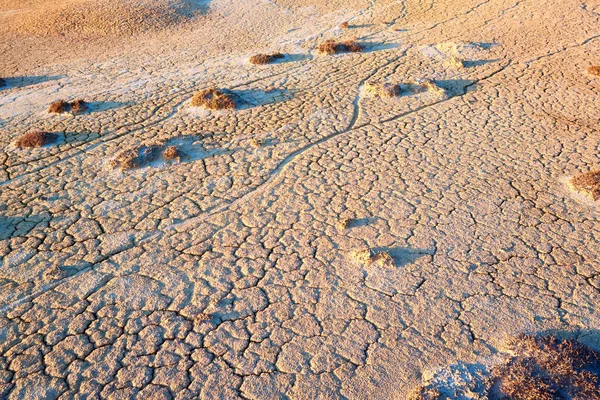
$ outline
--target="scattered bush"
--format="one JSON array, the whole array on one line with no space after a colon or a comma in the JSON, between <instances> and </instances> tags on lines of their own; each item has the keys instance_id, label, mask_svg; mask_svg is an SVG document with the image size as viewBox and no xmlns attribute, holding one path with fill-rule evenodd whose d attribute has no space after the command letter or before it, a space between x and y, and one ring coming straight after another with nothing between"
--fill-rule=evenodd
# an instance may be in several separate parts
<instances>
[{"instance_id":1,"label":"scattered bush","mask_svg":"<svg viewBox=\"0 0 600 400\"><path fill-rule=\"evenodd\" d=\"M60 100L53 102L50 106L48 110L49 113L61 113L66 112L68 107L68 103L63 100Z\"/></svg>"},{"instance_id":2,"label":"scattered bush","mask_svg":"<svg viewBox=\"0 0 600 400\"><path fill-rule=\"evenodd\" d=\"M32 131L20 137L15 143L16 147L21 148L38 148L53 142L57 139L55 134L41 131Z\"/></svg>"},{"instance_id":3,"label":"scattered bush","mask_svg":"<svg viewBox=\"0 0 600 400\"><path fill-rule=\"evenodd\" d=\"M519 335L508 345L513 356L507 356L502 363L492 370L492 375L501 393L515 400L549 400L563 398L599 400L600 396L600 388L597 375L600 364L600 354L577 341L570 339L560 340L553 336Z\"/></svg>"},{"instance_id":4,"label":"scattered bush","mask_svg":"<svg viewBox=\"0 0 600 400\"><path fill-rule=\"evenodd\" d=\"M49 108L48 113L58 113L71 112L72 114L76 114L84 112L88 109L87 104L84 100L78 99L71 102L67 102L63 100L59 100L52 103Z\"/></svg>"},{"instance_id":5,"label":"scattered bush","mask_svg":"<svg viewBox=\"0 0 600 400\"><path fill-rule=\"evenodd\" d=\"M588 74L595 76L600 76L600 66L589 66L587 69Z\"/></svg>"},{"instance_id":6,"label":"scattered bush","mask_svg":"<svg viewBox=\"0 0 600 400\"><path fill-rule=\"evenodd\" d=\"M195 316L195 320L199 322L206 322L211 320L212 318L210 314L203 312L201 313L200 313Z\"/></svg>"},{"instance_id":7,"label":"scattered bush","mask_svg":"<svg viewBox=\"0 0 600 400\"><path fill-rule=\"evenodd\" d=\"M367 82L364 86L364 93L369 97L385 97L389 98L398 96L401 91L401 86L387 83Z\"/></svg>"},{"instance_id":8,"label":"scattered bush","mask_svg":"<svg viewBox=\"0 0 600 400\"><path fill-rule=\"evenodd\" d=\"M117 155L114 159L110 161L110 165L113 169L118 168L122 171L129 170L135 168L139 165L139 161L138 148L133 150L127 150Z\"/></svg>"},{"instance_id":9,"label":"scattered bush","mask_svg":"<svg viewBox=\"0 0 600 400\"><path fill-rule=\"evenodd\" d=\"M170 160L179 159L180 155L178 150L176 146L168 146L163 152L163 158L166 160Z\"/></svg>"},{"instance_id":10,"label":"scattered bush","mask_svg":"<svg viewBox=\"0 0 600 400\"><path fill-rule=\"evenodd\" d=\"M441 397L441 393L437 388L431 387L426 387L421 385L416 388L408 395L407 400L439 400Z\"/></svg>"},{"instance_id":11,"label":"scattered bush","mask_svg":"<svg viewBox=\"0 0 600 400\"><path fill-rule=\"evenodd\" d=\"M87 103L84 100L78 99L70 103L70 112L74 114L76 114L83 113L87 111L88 107Z\"/></svg>"},{"instance_id":12,"label":"scattered bush","mask_svg":"<svg viewBox=\"0 0 600 400\"><path fill-rule=\"evenodd\" d=\"M456 69L463 69L465 64L464 65L464 61L460 58L456 56L451 56L450 58L446 60L446 65L451 68Z\"/></svg>"},{"instance_id":13,"label":"scattered bush","mask_svg":"<svg viewBox=\"0 0 600 400\"><path fill-rule=\"evenodd\" d=\"M479 399L542 400L600 400L600 388L598 377L600 370L600 354L592 349L573 339L559 339L552 335L542 336L523 334L510 340L507 350L499 354L499 359L494 366L479 364L456 364L445 368L433 374L414 390L409 398L413 400L430 400L464 398Z\"/></svg>"},{"instance_id":14,"label":"scattered bush","mask_svg":"<svg viewBox=\"0 0 600 400\"><path fill-rule=\"evenodd\" d=\"M363 47L354 40L350 40L341 42L337 42L333 39L329 39L317 46L317 51L320 53L330 55L346 52L359 52L363 51Z\"/></svg>"},{"instance_id":15,"label":"scattered bush","mask_svg":"<svg viewBox=\"0 0 600 400\"><path fill-rule=\"evenodd\" d=\"M198 92L193 95L191 102L192 106L202 107L213 110L231 109L235 109L236 105L234 101L230 96L223 92L214 88L210 88Z\"/></svg>"},{"instance_id":16,"label":"scattered bush","mask_svg":"<svg viewBox=\"0 0 600 400\"><path fill-rule=\"evenodd\" d=\"M596 170L581 174L572 177L569 183L572 189L585 195L589 197L594 201L600 199L600 170Z\"/></svg>"},{"instance_id":17,"label":"scattered bush","mask_svg":"<svg viewBox=\"0 0 600 400\"><path fill-rule=\"evenodd\" d=\"M346 21L345 21L341 23L340 22L339 27L341 29L349 29L349 23Z\"/></svg>"},{"instance_id":18,"label":"scattered bush","mask_svg":"<svg viewBox=\"0 0 600 400\"><path fill-rule=\"evenodd\" d=\"M281 53L277 52L276 53L268 54L260 54L254 55L250 57L249 62L252 64L259 65L263 65L268 64L273 62L277 59L281 59L285 56Z\"/></svg>"},{"instance_id":19,"label":"scattered bush","mask_svg":"<svg viewBox=\"0 0 600 400\"><path fill-rule=\"evenodd\" d=\"M420 79L413 81L410 85L410 91L416 93L431 92L435 94L439 97L445 96L445 90L437 85L433 80L427 79Z\"/></svg>"},{"instance_id":20,"label":"scattered bush","mask_svg":"<svg viewBox=\"0 0 600 400\"><path fill-rule=\"evenodd\" d=\"M342 230L347 229L350 224L352 220L349 218L342 218L338 220L337 225L338 229Z\"/></svg>"},{"instance_id":21,"label":"scattered bush","mask_svg":"<svg viewBox=\"0 0 600 400\"><path fill-rule=\"evenodd\" d=\"M392 266L396 265L392 257L386 252L381 252L376 254L372 257L371 262L378 264L380 266Z\"/></svg>"}]
</instances>

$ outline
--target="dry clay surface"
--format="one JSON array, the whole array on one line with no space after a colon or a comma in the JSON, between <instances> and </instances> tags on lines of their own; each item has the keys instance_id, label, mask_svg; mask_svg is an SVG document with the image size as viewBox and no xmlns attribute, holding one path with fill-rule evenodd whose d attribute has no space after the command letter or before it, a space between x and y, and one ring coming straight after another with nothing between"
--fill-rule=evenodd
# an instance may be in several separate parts
<instances>
[{"instance_id":1,"label":"dry clay surface","mask_svg":"<svg viewBox=\"0 0 600 400\"><path fill-rule=\"evenodd\" d=\"M216 1L202 17L210 24L248 27L248 36L261 35L254 48L240 31L211 31L214 36L241 37L237 52L214 48L206 36L181 37L182 46L147 46L126 55L87 60L84 54L15 73L16 55L1 68L6 84L0 91L0 399L85 398L138 399L188 398L402 399L426 372L460 361L473 362L493 356L506 337L520 332L571 331L584 343L598 349L600 321L600 222L597 204L571 193L564 179L600 167L597 107L600 101L600 78L585 74L587 66L600 64L600 3L548 0L323 1ZM158 142L179 147L180 160L148 162L128 172L110 168L110 162L119 152ZM239 100L237 111L208 111L189 106L194 91L213 86L230 90ZM313 48L330 37L357 37L365 52L318 56ZM33 129L57 133L56 142L37 149L16 149L14 140ZM89 101L89 112L76 115L47 113L48 105L57 99ZM402 85L402 93L396 98L364 97L362 86L375 81ZM251 54L280 50L287 58L267 66L248 65ZM394 262L364 262L351 255L362 249L388 253ZM443 91L406 91L413 79L433 79ZM463 69L447 63L453 57L464 60ZM349 29L335 28L349 20ZM274 32L262 35L269 23Z\"/></svg>"}]
</instances>

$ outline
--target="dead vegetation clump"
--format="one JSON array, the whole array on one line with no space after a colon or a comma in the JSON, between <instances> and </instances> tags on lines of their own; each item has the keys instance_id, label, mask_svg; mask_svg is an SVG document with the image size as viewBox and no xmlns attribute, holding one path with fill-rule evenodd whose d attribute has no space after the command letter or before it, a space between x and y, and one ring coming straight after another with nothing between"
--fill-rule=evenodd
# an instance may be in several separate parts
<instances>
[{"instance_id":1,"label":"dead vegetation clump","mask_svg":"<svg viewBox=\"0 0 600 400\"><path fill-rule=\"evenodd\" d=\"M281 59L285 56L281 53L277 52L276 53L268 54L260 54L254 55L249 58L249 62L252 64L257 65L264 65L269 64L273 62L277 59Z\"/></svg>"},{"instance_id":2,"label":"dead vegetation clump","mask_svg":"<svg viewBox=\"0 0 600 400\"><path fill-rule=\"evenodd\" d=\"M410 83L410 91L414 93L419 93L430 92L434 94L439 97L444 97L446 93L444 89L438 86L433 80L427 79L418 79Z\"/></svg>"},{"instance_id":3,"label":"dead vegetation clump","mask_svg":"<svg viewBox=\"0 0 600 400\"><path fill-rule=\"evenodd\" d=\"M408 395L407 400L437 400L441 398L441 393L437 388L433 387L428 387L421 385L416 388Z\"/></svg>"},{"instance_id":4,"label":"dead vegetation clump","mask_svg":"<svg viewBox=\"0 0 600 400\"><path fill-rule=\"evenodd\" d=\"M38 148L50 143L54 142L56 138L55 134L42 131L32 131L22 136L15 142L15 146L19 148Z\"/></svg>"},{"instance_id":5,"label":"dead vegetation clump","mask_svg":"<svg viewBox=\"0 0 600 400\"><path fill-rule=\"evenodd\" d=\"M346 21L345 21L341 23L340 22L339 27L341 29L349 29L349 23Z\"/></svg>"},{"instance_id":6,"label":"dead vegetation clump","mask_svg":"<svg viewBox=\"0 0 600 400\"><path fill-rule=\"evenodd\" d=\"M352 219L348 218L342 218L337 221L337 225L338 229L342 230L347 229L352 221Z\"/></svg>"},{"instance_id":7,"label":"dead vegetation clump","mask_svg":"<svg viewBox=\"0 0 600 400\"><path fill-rule=\"evenodd\" d=\"M172 160L179 159L180 155L178 150L176 146L168 146L163 152L163 158L166 160Z\"/></svg>"},{"instance_id":8,"label":"dead vegetation clump","mask_svg":"<svg viewBox=\"0 0 600 400\"><path fill-rule=\"evenodd\" d=\"M451 68L456 69L463 69L465 66L464 61L460 58L456 56L452 55L449 59L446 60L446 65Z\"/></svg>"},{"instance_id":9,"label":"dead vegetation clump","mask_svg":"<svg viewBox=\"0 0 600 400\"><path fill-rule=\"evenodd\" d=\"M512 354L504 359L502 364L492 369L492 375L500 392L504 395L516 400L548 400L566 398L596 400L600 399L600 388L597 375L600 367L600 354L594 351L576 340L568 339L560 340L553 336L520 335L508 345Z\"/></svg>"},{"instance_id":10,"label":"dead vegetation clump","mask_svg":"<svg viewBox=\"0 0 600 400\"><path fill-rule=\"evenodd\" d=\"M318 45L317 50L319 53L324 54L331 55L339 53L350 52L359 52L363 51L363 46L356 42L354 39L341 42L338 42L333 39L329 39Z\"/></svg>"},{"instance_id":11,"label":"dead vegetation clump","mask_svg":"<svg viewBox=\"0 0 600 400\"><path fill-rule=\"evenodd\" d=\"M215 88L208 88L195 93L191 101L192 106L201 107L212 110L235 109L236 105L235 101L231 97L231 96Z\"/></svg>"},{"instance_id":12,"label":"dead vegetation clump","mask_svg":"<svg viewBox=\"0 0 600 400\"><path fill-rule=\"evenodd\" d=\"M63 100L59 100L54 102L49 106L48 112L51 113L61 113L66 112L68 107L68 103Z\"/></svg>"},{"instance_id":13,"label":"dead vegetation clump","mask_svg":"<svg viewBox=\"0 0 600 400\"><path fill-rule=\"evenodd\" d=\"M600 199L600 170L596 170L581 174L575 176L570 179L569 184L574 191L581 193L589 197L594 201Z\"/></svg>"},{"instance_id":14,"label":"dead vegetation clump","mask_svg":"<svg viewBox=\"0 0 600 400\"><path fill-rule=\"evenodd\" d=\"M69 112L73 114L84 113L88 108L87 104L84 100L78 99L71 102L67 102L63 100L56 101L51 104L48 110L49 113L60 113Z\"/></svg>"},{"instance_id":15,"label":"dead vegetation clump","mask_svg":"<svg viewBox=\"0 0 600 400\"><path fill-rule=\"evenodd\" d=\"M211 320L211 315L207 313L203 312L198 314L197 314L194 319L198 322L207 322Z\"/></svg>"},{"instance_id":16,"label":"dead vegetation clump","mask_svg":"<svg viewBox=\"0 0 600 400\"><path fill-rule=\"evenodd\" d=\"M83 100L82 99L78 99L70 103L70 112L74 114L77 114L82 113L87 111L88 107L87 103Z\"/></svg>"},{"instance_id":17,"label":"dead vegetation clump","mask_svg":"<svg viewBox=\"0 0 600 400\"><path fill-rule=\"evenodd\" d=\"M115 158L110 161L110 166L114 169L118 168L122 171L129 170L136 168L139 164L139 158L138 149L132 150L127 150L120 153Z\"/></svg>"},{"instance_id":18,"label":"dead vegetation clump","mask_svg":"<svg viewBox=\"0 0 600 400\"><path fill-rule=\"evenodd\" d=\"M364 86L364 92L366 96L371 97L377 97L388 98L397 97L401 91L401 87L398 85L388 83L368 82Z\"/></svg>"},{"instance_id":19,"label":"dead vegetation clump","mask_svg":"<svg viewBox=\"0 0 600 400\"><path fill-rule=\"evenodd\" d=\"M587 69L588 74L595 76L600 76L600 66L589 66Z\"/></svg>"},{"instance_id":20,"label":"dead vegetation clump","mask_svg":"<svg viewBox=\"0 0 600 400\"><path fill-rule=\"evenodd\" d=\"M351 253L351 258L359 264L364 265L376 264L382 267L385 266L394 266L395 264L393 258L387 252L381 251L383 252L373 253L372 249L366 248L363 248L356 250Z\"/></svg>"}]
</instances>

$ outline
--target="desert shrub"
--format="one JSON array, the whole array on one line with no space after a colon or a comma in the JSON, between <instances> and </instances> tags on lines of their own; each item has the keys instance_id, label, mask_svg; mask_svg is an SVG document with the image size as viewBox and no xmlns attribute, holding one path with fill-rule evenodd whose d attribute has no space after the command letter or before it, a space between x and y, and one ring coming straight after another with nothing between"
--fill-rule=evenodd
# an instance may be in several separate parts
<instances>
[{"instance_id":1,"label":"desert shrub","mask_svg":"<svg viewBox=\"0 0 600 400\"><path fill-rule=\"evenodd\" d=\"M446 60L446 65L451 68L456 69L463 69L465 65L463 60L460 58L456 56L451 56L450 58Z\"/></svg>"},{"instance_id":2,"label":"desert shrub","mask_svg":"<svg viewBox=\"0 0 600 400\"><path fill-rule=\"evenodd\" d=\"M68 107L68 103L63 100L59 100L54 102L49 106L48 112L51 113L61 113L66 112Z\"/></svg>"},{"instance_id":3,"label":"desert shrub","mask_svg":"<svg viewBox=\"0 0 600 400\"><path fill-rule=\"evenodd\" d=\"M179 152L176 146L168 146L163 152L163 158L167 160L171 160L178 159L180 156Z\"/></svg>"},{"instance_id":4,"label":"desert shrub","mask_svg":"<svg viewBox=\"0 0 600 400\"><path fill-rule=\"evenodd\" d=\"M516 400L528 400L579 399L596 400L600 399L600 388L597 375L600 364L600 354L577 341L572 339L558 339L553 336L520 335L510 342L509 347L513 355L505 357L502 363L492 370L492 375L498 386L499 391L504 395Z\"/></svg>"},{"instance_id":5,"label":"desert shrub","mask_svg":"<svg viewBox=\"0 0 600 400\"><path fill-rule=\"evenodd\" d=\"M587 69L588 74L595 76L600 76L600 66L589 66Z\"/></svg>"},{"instance_id":6,"label":"desert shrub","mask_svg":"<svg viewBox=\"0 0 600 400\"><path fill-rule=\"evenodd\" d=\"M231 97L231 96L215 88L208 88L195 93L191 101L192 106L202 107L213 110L231 109L235 109L236 107L235 101Z\"/></svg>"},{"instance_id":7,"label":"desert shrub","mask_svg":"<svg viewBox=\"0 0 600 400\"><path fill-rule=\"evenodd\" d=\"M56 138L56 134L40 131L33 131L28 133L21 136L15 143L16 147L21 148L37 148L53 142Z\"/></svg>"},{"instance_id":8,"label":"desert shrub","mask_svg":"<svg viewBox=\"0 0 600 400\"><path fill-rule=\"evenodd\" d=\"M339 28L344 29L348 29L349 27L349 23L346 21L343 22L339 24Z\"/></svg>"},{"instance_id":9,"label":"desert shrub","mask_svg":"<svg viewBox=\"0 0 600 400\"><path fill-rule=\"evenodd\" d=\"M349 40L341 42L338 42L333 39L329 39L318 45L317 50L320 53L330 55L346 52L359 52L363 51L363 47L354 40Z\"/></svg>"},{"instance_id":10,"label":"desert shrub","mask_svg":"<svg viewBox=\"0 0 600 400\"><path fill-rule=\"evenodd\" d=\"M386 83L366 82L364 86L364 93L369 97L385 97L389 98L398 96L400 94L401 90L400 86L392 84Z\"/></svg>"},{"instance_id":11,"label":"desert shrub","mask_svg":"<svg viewBox=\"0 0 600 400\"><path fill-rule=\"evenodd\" d=\"M84 113L88 108L87 104L84 100L78 99L71 102L67 102L63 100L59 100L52 103L49 108L48 113L60 113L69 112L73 114Z\"/></svg>"},{"instance_id":12,"label":"desert shrub","mask_svg":"<svg viewBox=\"0 0 600 400\"><path fill-rule=\"evenodd\" d=\"M117 155L114 159L110 161L110 165L113 169L118 168L122 171L129 170L135 168L139 165L139 160L138 149L134 149L132 150L128 150L124 151Z\"/></svg>"},{"instance_id":13,"label":"desert shrub","mask_svg":"<svg viewBox=\"0 0 600 400\"><path fill-rule=\"evenodd\" d=\"M87 103L84 100L78 99L69 104L70 106L70 112L74 114L76 114L83 113L87 111L88 107Z\"/></svg>"},{"instance_id":14,"label":"desert shrub","mask_svg":"<svg viewBox=\"0 0 600 400\"><path fill-rule=\"evenodd\" d=\"M585 195L589 197L594 201L600 199L600 170L583 173L575 176L570 179L569 183L572 189Z\"/></svg>"},{"instance_id":15,"label":"desert shrub","mask_svg":"<svg viewBox=\"0 0 600 400\"><path fill-rule=\"evenodd\" d=\"M276 53L268 54L260 54L254 55L250 57L249 62L252 64L259 65L263 65L268 64L273 62L277 59L281 59L285 56L281 53L277 52Z\"/></svg>"}]
</instances>

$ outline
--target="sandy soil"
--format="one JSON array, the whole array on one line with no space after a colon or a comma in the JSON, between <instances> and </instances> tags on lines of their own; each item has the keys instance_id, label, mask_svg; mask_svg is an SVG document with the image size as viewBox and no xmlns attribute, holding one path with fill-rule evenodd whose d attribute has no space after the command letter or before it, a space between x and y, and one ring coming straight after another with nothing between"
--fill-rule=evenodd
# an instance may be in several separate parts
<instances>
[{"instance_id":1,"label":"sandy soil","mask_svg":"<svg viewBox=\"0 0 600 400\"><path fill-rule=\"evenodd\" d=\"M0 76L7 84L0 89L0 398L178 398L402 399L420 380L442 366L492 359L507 337L520 332L569 332L584 343L600 349L599 204L571 191L567 182L570 176L600 168L597 130L600 78L586 73L587 66L600 64L600 3L550 0L468 0L406 1L276 0L149 1L100 0L29 1L1 0ZM143 159L138 168L125 171L110 168L118 153L157 145L178 147L180 160ZM231 91L239 102L237 111L208 111L189 106L195 91L213 86ZM321 56L313 50L323 40L355 38L366 47L364 52ZM37 149L17 149L15 140L33 129L56 133L57 141ZM52 101L80 99L90 102L90 111L78 115L46 113ZM365 96L363 88L368 81L401 85L399 97ZM287 57L265 66L248 65L248 56L278 51ZM416 91L420 79L431 79L441 90ZM348 20L349 29L336 28Z\"/></svg>"}]
</instances>

